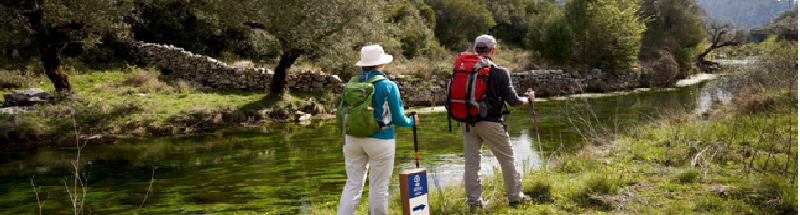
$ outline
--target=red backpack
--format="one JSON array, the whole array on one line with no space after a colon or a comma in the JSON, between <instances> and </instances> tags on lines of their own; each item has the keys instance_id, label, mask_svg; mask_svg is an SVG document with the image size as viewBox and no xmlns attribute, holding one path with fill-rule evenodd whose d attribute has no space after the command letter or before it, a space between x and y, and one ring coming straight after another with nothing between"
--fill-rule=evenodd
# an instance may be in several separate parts
<instances>
[{"instance_id":1,"label":"red backpack","mask_svg":"<svg viewBox=\"0 0 800 215\"><path fill-rule=\"evenodd\" d=\"M454 71L447 83L447 97L446 106L449 117L457 121L472 124L479 122L488 114L488 106L486 100L486 93L488 86L489 71L495 67L492 61L482 56L473 54L469 52L462 52L456 59L453 65Z\"/></svg>"}]
</instances>

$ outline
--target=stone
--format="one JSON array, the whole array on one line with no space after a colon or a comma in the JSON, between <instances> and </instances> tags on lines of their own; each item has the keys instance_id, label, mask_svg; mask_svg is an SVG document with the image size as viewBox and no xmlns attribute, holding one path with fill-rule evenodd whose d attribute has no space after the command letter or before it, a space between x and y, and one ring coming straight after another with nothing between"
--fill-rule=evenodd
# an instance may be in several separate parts
<instances>
[{"instance_id":1,"label":"stone","mask_svg":"<svg viewBox=\"0 0 800 215\"><path fill-rule=\"evenodd\" d=\"M313 88L323 88L323 83L321 82L313 82L312 85Z\"/></svg>"},{"instance_id":2,"label":"stone","mask_svg":"<svg viewBox=\"0 0 800 215\"><path fill-rule=\"evenodd\" d=\"M0 115L6 114L9 115L14 115L28 113L35 113L39 111L38 108L32 107L8 107L6 108L0 108Z\"/></svg>"},{"instance_id":3,"label":"stone","mask_svg":"<svg viewBox=\"0 0 800 215\"><path fill-rule=\"evenodd\" d=\"M316 77L315 75L315 80L319 82L322 82L326 80L327 78L326 76L322 75L317 75Z\"/></svg>"},{"instance_id":4,"label":"stone","mask_svg":"<svg viewBox=\"0 0 800 215\"><path fill-rule=\"evenodd\" d=\"M591 70L590 70L589 74L596 77L602 76L603 73L602 70L596 68Z\"/></svg>"},{"instance_id":5,"label":"stone","mask_svg":"<svg viewBox=\"0 0 800 215\"><path fill-rule=\"evenodd\" d=\"M49 101L53 99L53 96L49 93L46 92L39 88L31 88L31 89L19 91L16 91L12 93L3 94L5 101L4 105L8 107L13 106L30 106L35 103L40 102Z\"/></svg>"},{"instance_id":6,"label":"stone","mask_svg":"<svg viewBox=\"0 0 800 215\"><path fill-rule=\"evenodd\" d=\"M12 57L19 57L20 55L19 51L16 49L14 49L11 53Z\"/></svg>"}]
</instances>

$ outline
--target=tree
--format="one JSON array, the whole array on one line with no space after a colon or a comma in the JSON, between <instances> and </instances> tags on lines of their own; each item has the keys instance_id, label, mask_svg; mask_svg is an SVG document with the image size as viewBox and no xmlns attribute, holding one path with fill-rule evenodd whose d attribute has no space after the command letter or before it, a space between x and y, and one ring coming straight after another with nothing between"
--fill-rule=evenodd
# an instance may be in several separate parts
<instances>
[{"instance_id":1,"label":"tree","mask_svg":"<svg viewBox=\"0 0 800 215\"><path fill-rule=\"evenodd\" d=\"M712 50L728 46L737 46L746 41L748 33L744 28L739 28L731 21L726 21L714 18L707 18L704 22L704 26L706 30L707 39L710 45L706 50L697 55L697 62L698 66L713 65L713 62L705 60L705 56L711 52Z\"/></svg>"},{"instance_id":2,"label":"tree","mask_svg":"<svg viewBox=\"0 0 800 215\"><path fill-rule=\"evenodd\" d=\"M525 44L525 39L528 34L531 18L531 16L542 12L542 4L552 5L548 1L530 0L502 0L488 1L474 0L476 4L485 4L491 12L496 23L496 25L492 27L492 33L505 44L515 45L523 48Z\"/></svg>"},{"instance_id":3,"label":"tree","mask_svg":"<svg viewBox=\"0 0 800 215\"><path fill-rule=\"evenodd\" d=\"M574 59L579 63L587 66L606 70L619 71L627 70L637 62L637 58L641 43L642 34L645 29L644 19L639 14L641 0L571 0L565 6L566 18L569 22L571 28L575 33L576 42Z\"/></svg>"},{"instance_id":4,"label":"tree","mask_svg":"<svg viewBox=\"0 0 800 215\"><path fill-rule=\"evenodd\" d=\"M690 69L697 53L698 46L705 40L705 29L703 28L702 21L699 16L705 15L705 12L699 4L694 0L643 0L641 10L642 15L650 19L646 24L647 28L643 35L641 50L639 56L639 60L644 62L653 61L659 61L663 56L665 51L673 57L677 63L680 71L679 77L685 76L685 72Z\"/></svg>"},{"instance_id":5,"label":"tree","mask_svg":"<svg viewBox=\"0 0 800 215\"><path fill-rule=\"evenodd\" d=\"M437 41L433 29L436 21L435 17L435 13L431 7L420 1L411 2L405 1L396 1L388 4L386 10L386 24L389 28L388 33L390 37L389 39L398 42L403 56L409 59L426 54L430 53L432 49L442 49Z\"/></svg>"},{"instance_id":6,"label":"tree","mask_svg":"<svg viewBox=\"0 0 800 215\"><path fill-rule=\"evenodd\" d=\"M72 85L67 74L61 70L61 51L68 43L82 43L84 48L91 48L100 42L101 37L114 37L119 38L129 36L130 28L128 24L124 23L124 17L130 15L133 7L130 1L122 0L93 0L71 1L37 0L29 0L25 1L3 1L0 5L0 24L5 31L0 35L5 47L12 47L30 41L38 47L40 58L44 66L44 71L58 92L73 91Z\"/></svg>"},{"instance_id":7,"label":"tree","mask_svg":"<svg viewBox=\"0 0 800 215\"><path fill-rule=\"evenodd\" d=\"M281 51L280 60L274 70L275 74L271 84L271 93L275 96L282 96L285 92L285 81L287 70L302 56L311 56L318 60L318 64L337 62L352 64L352 56L356 55L359 48L368 42L375 43L385 40L385 29L382 20L382 1L338 0L319 1L315 0L264 0L260 1L252 0L231 1L223 0L209 0L202 10L209 15L218 17L222 21L230 25L244 25L256 29L262 29L279 40Z\"/></svg>"},{"instance_id":8,"label":"tree","mask_svg":"<svg viewBox=\"0 0 800 215\"><path fill-rule=\"evenodd\" d=\"M798 18L797 16L798 10L796 9L784 11L767 24L762 27L764 28L758 29L762 33L769 35L776 35L782 39L797 41L798 39Z\"/></svg>"},{"instance_id":9,"label":"tree","mask_svg":"<svg viewBox=\"0 0 800 215\"><path fill-rule=\"evenodd\" d=\"M435 34L441 44L450 49L457 50L464 50L468 48L474 39L478 36L489 33L490 28L495 27L495 22L490 11L476 3L470 0L430 0L425 2L432 7L436 12L436 23Z\"/></svg>"},{"instance_id":10,"label":"tree","mask_svg":"<svg viewBox=\"0 0 800 215\"><path fill-rule=\"evenodd\" d=\"M574 52L575 40L575 34L565 17L563 12L557 9L556 6L547 2L541 2L536 14L531 19L527 37L527 42L530 49L534 52L538 52L542 58L556 64L564 65L570 63Z\"/></svg>"}]
</instances>

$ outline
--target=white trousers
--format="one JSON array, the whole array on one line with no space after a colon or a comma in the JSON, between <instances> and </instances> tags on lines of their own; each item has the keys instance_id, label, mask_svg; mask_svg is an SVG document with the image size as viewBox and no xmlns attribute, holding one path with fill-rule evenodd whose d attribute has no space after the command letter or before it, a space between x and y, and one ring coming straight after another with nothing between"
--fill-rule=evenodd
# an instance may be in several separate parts
<instances>
[{"instance_id":1,"label":"white trousers","mask_svg":"<svg viewBox=\"0 0 800 215\"><path fill-rule=\"evenodd\" d=\"M395 139L391 139L385 140L381 139L352 137L348 135L343 150L345 157L347 180L340 199L337 215L352 215L356 210L361 198L363 187L367 177L366 174L371 164L372 168L369 172L370 183L369 196L369 213L372 215L384 215L388 214L388 186L393 173L395 148Z\"/></svg>"}]
</instances>

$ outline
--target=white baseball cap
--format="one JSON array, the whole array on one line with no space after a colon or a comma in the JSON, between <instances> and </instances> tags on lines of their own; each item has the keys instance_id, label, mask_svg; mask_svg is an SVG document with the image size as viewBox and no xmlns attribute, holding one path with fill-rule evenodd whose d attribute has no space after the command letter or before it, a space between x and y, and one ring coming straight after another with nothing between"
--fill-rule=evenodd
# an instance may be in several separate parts
<instances>
[{"instance_id":1,"label":"white baseball cap","mask_svg":"<svg viewBox=\"0 0 800 215\"><path fill-rule=\"evenodd\" d=\"M478 37L477 37L475 41L474 48L477 50L489 50L496 47L497 43L494 37L493 37L489 35L482 35Z\"/></svg>"},{"instance_id":2,"label":"white baseball cap","mask_svg":"<svg viewBox=\"0 0 800 215\"><path fill-rule=\"evenodd\" d=\"M393 56L386 54L381 46L377 45L373 45L371 46L366 46L361 49L361 60L354 65L359 66L372 66L390 63L393 61Z\"/></svg>"}]
</instances>

